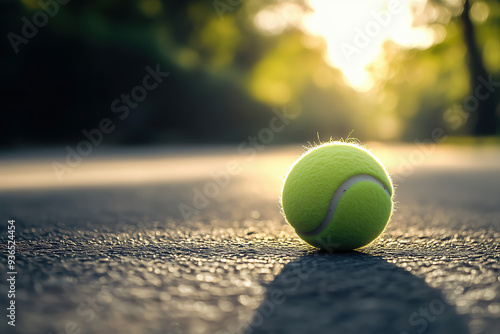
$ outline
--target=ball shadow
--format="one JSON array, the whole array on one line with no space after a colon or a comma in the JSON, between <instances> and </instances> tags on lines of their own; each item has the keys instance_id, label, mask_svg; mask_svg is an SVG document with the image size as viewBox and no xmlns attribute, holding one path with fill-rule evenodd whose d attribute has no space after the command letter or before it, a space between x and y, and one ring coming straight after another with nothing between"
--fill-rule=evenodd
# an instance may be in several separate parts
<instances>
[{"instance_id":1,"label":"ball shadow","mask_svg":"<svg viewBox=\"0 0 500 334\"><path fill-rule=\"evenodd\" d=\"M431 287L422 279L379 257L357 252L330 254L316 251L286 265L278 276L266 288L265 298L254 314L252 322L242 329L242 333L344 333L364 333L403 334L424 333L429 334L468 333L467 317L457 314L454 306L447 303L440 290Z\"/></svg>"}]
</instances>

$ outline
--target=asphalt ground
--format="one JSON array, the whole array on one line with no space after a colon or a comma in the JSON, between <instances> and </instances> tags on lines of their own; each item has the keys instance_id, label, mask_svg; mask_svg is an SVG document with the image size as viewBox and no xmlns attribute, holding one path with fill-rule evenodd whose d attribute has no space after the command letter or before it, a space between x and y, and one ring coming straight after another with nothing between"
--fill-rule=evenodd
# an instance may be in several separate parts
<instances>
[{"instance_id":1,"label":"asphalt ground","mask_svg":"<svg viewBox=\"0 0 500 334\"><path fill-rule=\"evenodd\" d=\"M301 241L280 215L279 192L288 165L304 150L297 146L268 148L253 155L242 155L232 148L102 150L87 158L58 180L51 165L54 160L64 162L64 156L51 152L4 153L0 157L0 235L3 255L0 267L4 279L0 282L1 333L313 333L498 333L500 326L500 270L498 241L500 236L500 147L481 147L386 145L371 143L367 146L385 163L396 184L396 210L388 227L380 237L365 248L348 253L331 253L314 249ZM8 315L7 253L8 219L14 219L16 248L15 276L16 327L8 325Z\"/></svg>"}]
</instances>

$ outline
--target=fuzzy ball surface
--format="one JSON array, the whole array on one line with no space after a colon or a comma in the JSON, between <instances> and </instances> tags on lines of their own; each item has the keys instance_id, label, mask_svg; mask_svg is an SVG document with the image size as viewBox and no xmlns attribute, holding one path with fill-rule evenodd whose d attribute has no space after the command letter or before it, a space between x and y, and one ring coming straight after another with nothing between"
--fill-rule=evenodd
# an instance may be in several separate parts
<instances>
[{"instance_id":1,"label":"fuzzy ball surface","mask_svg":"<svg viewBox=\"0 0 500 334\"><path fill-rule=\"evenodd\" d=\"M382 233L390 219L393 209L393 186L389 175L378 159L367 150L355 144L340 142L329 142L316 147L306 152L291 166L282 188L281 203L284 215L289 224L294 228L299 237L313 246L331 251L347 251L362 247L370 243Z\"/></svg>"}]
</instances>

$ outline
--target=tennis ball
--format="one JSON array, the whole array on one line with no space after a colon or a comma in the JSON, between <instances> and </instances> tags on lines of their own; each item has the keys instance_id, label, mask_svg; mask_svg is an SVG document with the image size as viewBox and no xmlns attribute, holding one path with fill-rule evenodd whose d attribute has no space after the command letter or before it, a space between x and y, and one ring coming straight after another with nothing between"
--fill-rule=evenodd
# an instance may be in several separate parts
<instances>
[{"instance_id":1,"label":"tennis ball","mask_svg":"<svg viewBox=\"0 0 500 334\"><path fill-rule=\"evenodd\" d=\"M285 218L303 240L313 246L331 251L345 251L363 247L371 242L383 232L390 218L393 208L393 186L389 175L379 161L367 150L352 143L340 142L329 142L310 149L291 166L282 188L281 205Z\"/></svg>"}]
</instances>

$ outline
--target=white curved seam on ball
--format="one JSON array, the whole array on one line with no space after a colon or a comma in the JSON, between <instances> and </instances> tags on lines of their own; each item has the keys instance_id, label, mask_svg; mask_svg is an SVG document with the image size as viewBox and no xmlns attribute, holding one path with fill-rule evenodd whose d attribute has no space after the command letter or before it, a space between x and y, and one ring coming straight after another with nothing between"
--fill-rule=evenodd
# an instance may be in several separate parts
<instances>
[{"instance_id":1,"label":"white curved seam on ball","mask_svg":"<svg viewBox=\"0 0 500 334\"><path fill-rule=\"evenodd\" d=\"M391 196L386 186L378 179L370 175L364 174L359 174L353 176L349 178L345 181L337 188L332 197L328 208L326 216L317 228L311 231L307 232L296 230L296 232L304 236L311 237L317 235L325 230L328 226L333 217L339 202L345 192L351 187L355 184L362 181L366 181L373 182L381 186L390 198Z\"/></svg>"}]
</instances>

